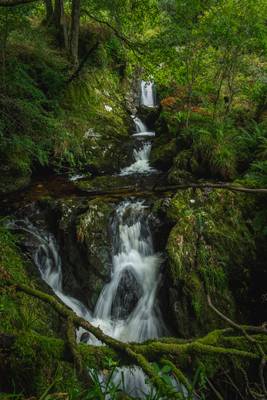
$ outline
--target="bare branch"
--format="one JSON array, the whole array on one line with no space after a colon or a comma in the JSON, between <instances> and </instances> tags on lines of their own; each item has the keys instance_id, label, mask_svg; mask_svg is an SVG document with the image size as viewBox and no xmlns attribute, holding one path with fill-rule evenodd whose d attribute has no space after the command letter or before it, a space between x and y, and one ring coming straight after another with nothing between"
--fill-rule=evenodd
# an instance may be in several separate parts
<instances>
[{"instance_id":1,"label":"bare branch","mask_svg":"<svg viewBox=\"0 0 267 400\"><path fill-rule=\"evenodd\" d=\"M0 0L0 7L11 7L20 5L24 5L30 3L32 3L40 0Z\"/></svg>"}]
</instances>

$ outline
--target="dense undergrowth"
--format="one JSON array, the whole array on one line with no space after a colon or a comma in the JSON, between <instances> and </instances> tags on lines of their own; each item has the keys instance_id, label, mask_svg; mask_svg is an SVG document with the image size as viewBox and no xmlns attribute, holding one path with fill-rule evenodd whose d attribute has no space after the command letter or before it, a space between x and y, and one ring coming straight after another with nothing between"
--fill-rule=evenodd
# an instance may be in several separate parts
<instances>
[{"instance_id":1,"label":"dense undergrowth","mask_svg":"<svg viewBox=\"0 0 267 400\"><path fill-rule=\"evenodd\" d=\"M74 71L64 52L57 47L52 34L49 29L40 26L40 21L33 20L29 23L26 32L10 32L0 84L1 88L0 102L1 104L0 131L1 148L0 152L2 181L2 190L15 189L14 178L18 180L18 187L20 186L19 178L29 176L43 168L58 172L70 173L79 170L89 170L91 165L93 171L101 172L105 167L105 160L99 160L99 151L102 156L108 147L110 152L116 153L114 143L127 133L126 123L127 117L122 100L119 72L113 66L114 62L112 57L117 57L115 39L103 33L104 29L97 31L93 24L85 27L86 33L93 44L96 39L103 40L87 62L87 70L82 72L82 80L79 76L71 82L68 82ZM17 21L16 29L21 29L22 21ZM89 46L85 39L84 46Z\"/></svg>"}]
</instances>

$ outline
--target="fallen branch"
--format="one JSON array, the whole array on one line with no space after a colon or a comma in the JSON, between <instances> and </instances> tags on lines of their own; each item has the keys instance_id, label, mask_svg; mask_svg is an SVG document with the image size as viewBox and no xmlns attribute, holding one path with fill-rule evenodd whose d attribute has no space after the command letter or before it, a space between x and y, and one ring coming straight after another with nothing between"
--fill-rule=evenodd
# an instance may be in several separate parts
<instances>
[{"instance_id":1,"label":"fallen branch","mask_svg":"<svg viewBox=\"0 0 267 400\"><path fill-rule=\"evenodd\" d=\"M82 185L76 187L81 191L86 193L91 196L113 195L115 196L129 194L141 194L144 196L148 196L154 193L163 193L174 192L179 190L196 189L200 189L204 190L209 189L221 189L228 190L236 192L241 192L255 194L267 194L267 189L263 188L251 188L238 186L234 186L231 184L221 184L205 183L195 184L195 183L175 185L168 185L159 187L155 186L149 187L147 189L143 189L143 185L137 183L137 184L121 186L114 189L89 189L83 188Z\"/></svg>"},{"instance_id":2,"label":"fallen branch","mask_svg":"<svg viewBox=\"0 0 267 400\"><path fill-rule=\"evenodd\" d=\"M198 189L223 189L233 191L249 193L260 193L267 194L267 188L251 188L240 186L236 186L230 183L210 183L206 182L204 183L195 183L183 184L171 185L163 187L155 187L154 186L153 191L158 192L169 191L187 189L191 188Z\"/></svg>"},{"instance_id":3,"label":"fallen branch","mask_svg":"<svg viewBox=\"0 0 267 400\"><path fill-rule=\"evenodd\" d=\"M262 361L262 356L258 354L251 352L250 348L238 347L242 342L239 337L233 337L231 343L237 347L223 347L222 342L222 338L232 330L225 329L214 331L214 338L211 333L204 337L180 342L176 339L160 340L150 341L142 344L136 343L124 343L107 335L98 327L93 326L91 323L78 316L70 309L58 301L55 297L21 283L15 283L8 278L0 283L2 287L10 287L17 292L21 292L38 299L48 304L67 322L66 326L67 328L65 345L69 349L73 359L78 369L82 369L82 365L84 362L83 356L86 346L77 344L75 338L75 328L81 327L93 335L115 353L117 359L121 360L128 365L137 365L142 369L161 394L167 395L169 399L181 399L181 394L174 391L173 387L169 386L153 369L150 362L164 360L164 362L170 362L167 357L171 357L190 366L192 357L198 357L204 354L216 357L223 356L237 357L242 359L254 361ZM183 373L179 372L178 368L174 368L174 373L186 387L188 384ZM258 341L257 336L263 336L258 327L256 327L257 334L252 337L254 342ZM252 327L242 327L242 333L252 329ZM267 346L267 339L265 345L265 340L263 345ZM263 360L266 362L266 355ZM226 338L231 339L227 335ZM96 347L98 351L100 347ZM79 349L83 349L82 353Z\"/></svg>"}]
</instances>

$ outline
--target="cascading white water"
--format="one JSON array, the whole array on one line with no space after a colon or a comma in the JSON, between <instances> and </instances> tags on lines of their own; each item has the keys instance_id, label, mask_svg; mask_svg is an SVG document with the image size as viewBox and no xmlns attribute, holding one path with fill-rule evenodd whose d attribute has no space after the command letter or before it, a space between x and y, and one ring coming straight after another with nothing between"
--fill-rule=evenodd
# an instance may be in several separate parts
<instances>
[{"instance_id":1,"label":"cascading white water","mask_svg":"<svg viewBox=\"0 0 267 400\"><path fill-rule=\"evenodd\" d=\"M154 107L156 106L155 95L154 83L149 81L146 81L148 82L142 80L141 83L141 97L140 99L141 105L148 107Z\"/></svg>"},{"instance_id":2,"label":"cascading white water","mask_svg":"<svg viewBox=\"0 0 267 400\"><path fill-rule=\"evenodd\" d=\"M146 209L148 207L141 201L125 201L118 206L112 227L113 235L113 262L110 282L105 285L100 295L93 313L88 310L80 301L64 293L62 287L62 278L61 259L59 254L55 237L51 234L35 226L28 220L21 220L9 223L9 227L18 230L22 230L30 234L32 238L27 245L44 281L49 285L60 299L77 314L99 327L107 334L122 341L141 342L145 340L162 336L166 331L156 299L157 288L160 277L159 271L162 257L154 252L151 233L149 227ZM146 377L139 367L118 369L113 378L118 385L121 381L121 376L123 372L124 380L123 389L129 394L143 398L151 389L146 382ZM102 345L96 338L90 335L87 343L97 345ZM78 340L85 331L80 328L76 335Z\"/></svg>"},{"instance_id":3,"label":"cascading white water","mask_svg":"<svg viewBox=\"0 0 267 400\"><path fill-rule=\"evenodd\" d=\"M120 173L121 176L140 174L147 175L157 171L149 165L149 160L152 144L148 141L142 141L140 148L134 148L133 153L134 163L129 166L122 169ZM146 126L141 119L136 116L132 116L135 124L136 133L131 136L136 137L140 137L143 139L147 137L155 136L155 132L149 132Z\"/></svg>"},{"instance_id":4,"label":"cascading white water","mask_svg":"<svg viewBox=\"0 0 267 400\"><path fill-rule=\"evenodd\" d=\"M155 136L155 132L153 131L148 131L148 129L147 127L142 121L139 117L135 116L133 116L133 120L135 124L136 133L135 133L131 136L138 137L151 137Z\"/></svg>"},{"instance_id":5,"label":"cascading white water","mask_svg":"<svg viewBox=\"0 0 267 400\"><path fill-rule=\"evenodd\" d=\"M111 324L112 336L124 341L131 341L140 342L150 338L155 338L161 336L163 332L162 328L163 324L160 317L160 313L155 304L156 292L159 276L159 268L161 263L161 259L159 255L154 253L151 235L147 222L144 217L146 207L142 201L132 202L126 201L119 205L116 211L116 218L115 227L113 227L115 240L113 246L113 264L111 280L102 290L95 308L94 315L98 322L102 320ZM129 299L127 291L128 285L136 292L129 295L133 298ZM135 299L137 304L132 304ZM127 315L127 319L122 317Z\"/></svg>"},{"instance_id":6,"label":"cascading white water","mask_svg":"<svg viewBox=\"0 0 267 400\"><path fill-rule=\"evenodd\" d=\"M8 222L8 228L26 232L30 235L32 240L27 244L27 246L31 252L34 263L36 264L43 280L47 283L58 297L78 315L88 320L92 318L90 311L78 300L70 296L63 293L62 284L62 266L57 244L54 235L45 231L31 223L28 219L20 220Z\"/></svg>"},{"instance_id":7,"label":"cascading white water","mask_svg":"<svg viewBox=\"0 0 267 400\"><path fill-rule=\"evenodd\" d=\"M122 169L120 173L121 176L140 174L144 174L145 175L150 174L154 172L156 172L156 170L149 165L149 158L151 150L151 146L152 146L150 142L144 142L140 149L134 149L133 154L134 159L134 163L129 166Z\"/></svg>"},{"instance_id":8,"label":"cascading white water","mask_svg":"<svg viewBox=\"0 0 267 400\"><path fill-rule=\"evenodd\" d=\"M96 305L92 323L102 328L105 333L122 341L141 342L145 340L162 336L166 331L156 300L156 294L159 278L159 270L162 258L154 252L151 234L145 214L146 208L145 203L140 201L132 202L127 201L120 204L117 208L115 222L113 226L114 238L113 249L113 263L111 281L104 286ZM138 367L132 369L126 368L120 369L113 379L117 384L120 380L122 371L124 376L124 390L130 394L141 398L152 389L147 385L145 375ZM90 343L95 343L93 337Z\"/></svg>"},{"instance_id":9,"label":"cascading white water","mask_svg":"<svg viewBox=\"0 0 267 400\"><path fill-rule=\"evenodd\" d=\"M132 116L133 120L135 124L136 131L137 133L146 132L147 130L147 129L146 125L142 122L140 118L136 116Z\"/></svg>"}]
</instances>

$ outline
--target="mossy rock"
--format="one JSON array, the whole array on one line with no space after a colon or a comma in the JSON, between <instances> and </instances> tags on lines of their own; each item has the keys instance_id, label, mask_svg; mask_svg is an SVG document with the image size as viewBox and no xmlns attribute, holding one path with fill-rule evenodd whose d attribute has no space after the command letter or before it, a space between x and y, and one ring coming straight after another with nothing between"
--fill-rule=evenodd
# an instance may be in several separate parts
<instances>
[{"instance_id":1,"label":"mossy rock","mask_svg":"<svg viewBox=\"0 0 267 400\"><path fill-rule=\"evenodd\" d=\"M147 125L148 129L153 129L154 126L160 114L160 110L158 106L157 106L153 108L144 106L140 106L138 110L138 114L142 121Z\"/></svg>"},{"instance_id":2,"label":"mossy rock","mask_svg":"<svg viewBox=\"0 0 267 400\"><path fill-rule=\"evenodd\" d=\"M174 157L173 162L168 174L168 182L172 184L178 184L182 183L186 181L192 181L193 179L192 171L196 173L198 171L199 167L198 163L194 157L190 148L189 150L183 150L178 152L178 154Z\"/></svg>"},{"instance_id":3,"label":"mossy rock","mask_svg":"<svg viewBox=\"0 0 267 400\"><path fill-rule=\"evenodd\" d=\"M62 336L62 323L58 317L58 314L48 305L37 299L15 291L12 287L2 287L0 293L0 333L9 337L15 335L20 335L20 340L13 345L11 354L5 354L5 352L0 352L0 392L14 393L14 391L27 395L38 394L40 396L49 384L46 374L49 370L51 373L51 381L57 367L54 363L53 370L47 361L48 356L52 361L53 355L51 347L47 347L45 351L46 355L44 358L44 352L41 353L34 350L34 335L45 335L48 341L55 342ZM22 283L32 287L39 287L39 280L36 275L32 272L36 267L29 262L25 257L18 246L19 241L14 234L10 233L5 227L0 226L0 245L1 249L0 258L0 282L7 279L11 279L16 283ZM47 290L51 294L47 286L44 284L41 290ZM42 362L42 369L36 366ZM42 384L40 388L40 380L42 380Z\"/></svg>"},{"instance_id":4,"label":"mossy rock","mask_svg":"<svg viewBox=\"0 0 267 400\"><path fill-rule=\"evenodd\" d=\"M98 174L114 173L119 172L122 168L126 166L131 162L132 152L132 147L131 138L128 133L119 138L111 135L110 138L100 137L96 140L87 140L86 144L87 164L86 168L95 175ZM125 125L124 129L128 127L130 125Z\"/></svg>"},{"instance_id":5,"label":"mossy rock","mask_svg":"<svg viewBox=\"0 0 267 400\"><path fill-rule=\"evenodd\" d=\"M207 293L211 294L217 307L229 317L235 317L235 305L234 298L238 297L238 293L244 293L248 280L248 270L254 259L255 243L249 225L242 213L243 199L241 195L221 190L188 190L177 193L171 201L167 210L167 216L174 224L168 239L167 250L169 260L167 269L170 282L169 301L176 331L183 336L195 335L206 332L221 324L221 322L207 304ZM241 280L236 288L236 275L240 276Z\"/></svg>"},{"instance_id":6,"label":"mossy rock","mask_svg":"<svg viewBox=\"0 0 267 400\"><path fill-rule=\"evenodd\" d=\"M158 168L165 170L169 168L171 166L173 158L175 155L177 151L176 146L176 139L174 138L170 140L165 141L167 140L162 136L158 138L156 138L156 139L153 143L150 160L152 165Z\"/></svg>"},{"instance_id":7,"label":"mossy rock","mask_svg":"<svg viewBox=\"0 0 267 400\"><path fill-rule=\"evenodd\" d=\"M31 180L31 175L30 173L25 175L18 176L14 176L14 173L10 172L10 174L1 174L0 191L0 196L8 194L23 189L29 185Z\"/></svg>"},{"instance_id":8,"label":"mossy rock","mask_svg":"<svg viewBox=\"0 0 267 400\"><path fill-rule=\"evenodd\" d=\"M76 182L75 181L75 186L84 191L90 192L110 190L114 189L115 190L121 188L126 188L132 186L136 183L136 179L134 177L128 176L124 176L114 175L112 176L102 176L87 180L87 179L80 180Z\"/></svg>"}]
</instances>

